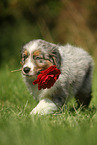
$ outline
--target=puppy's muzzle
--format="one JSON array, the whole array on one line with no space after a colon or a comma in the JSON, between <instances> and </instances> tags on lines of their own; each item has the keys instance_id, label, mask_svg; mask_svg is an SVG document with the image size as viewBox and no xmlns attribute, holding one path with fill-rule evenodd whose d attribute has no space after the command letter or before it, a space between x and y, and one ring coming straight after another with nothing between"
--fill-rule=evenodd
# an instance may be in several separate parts
<instances>
[{"instance_id":1,"label":"puppy's muzzle","mask_svg":"<svg viewBox=\"0 0 97 145\"><path fill-rule=\"evenodd\" d=\"M30 68L28 67L24 67L23 71L27 74L28 73L30 72Z\"/></svg>"}]
</instances>

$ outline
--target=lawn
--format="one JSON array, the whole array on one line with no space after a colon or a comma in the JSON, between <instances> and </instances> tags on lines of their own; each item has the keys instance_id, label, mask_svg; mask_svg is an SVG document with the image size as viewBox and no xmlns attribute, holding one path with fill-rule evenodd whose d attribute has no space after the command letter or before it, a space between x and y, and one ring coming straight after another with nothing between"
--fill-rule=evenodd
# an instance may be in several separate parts
<instances>
[{"instance_id":1,"label":"lawn","mask_svg":"<svg viewBox=\"0 0 97 145\"><path fill-rule=\"evenodd\" d=\"M97 145L97 98L97 79L96 70L94 71L93 80L93 98L91 102L90 107L86 110L82 111L82 110L81 106L77 111L75 108L75 101L73 100L67 105L69 106L64 106L64 112L52 115L42 116L34 116L32 117L28 114L37 103L29 93L24 83L20 72L15 73L11 73L9 68L11 67L7 66L6 67L0 69L0 145L83 145Z\"/></svg>"}]
</instances>

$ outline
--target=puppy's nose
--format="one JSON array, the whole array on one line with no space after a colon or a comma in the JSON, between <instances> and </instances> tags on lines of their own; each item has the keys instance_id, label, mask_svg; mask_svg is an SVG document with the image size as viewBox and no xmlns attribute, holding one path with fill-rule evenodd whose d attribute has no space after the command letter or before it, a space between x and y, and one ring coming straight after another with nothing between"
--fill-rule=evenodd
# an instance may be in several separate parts
<instances>
[{"instance_id":1,"label":"puppy's nose","mask_svg":"<svg viewBox=\"0 0 97 145\"><path fill-rule=\"evenodd\" d=\"M26 73L28 73L30 70L30 68L28 67L26 67L22 70Z\"/></svg>"}]
</instances>

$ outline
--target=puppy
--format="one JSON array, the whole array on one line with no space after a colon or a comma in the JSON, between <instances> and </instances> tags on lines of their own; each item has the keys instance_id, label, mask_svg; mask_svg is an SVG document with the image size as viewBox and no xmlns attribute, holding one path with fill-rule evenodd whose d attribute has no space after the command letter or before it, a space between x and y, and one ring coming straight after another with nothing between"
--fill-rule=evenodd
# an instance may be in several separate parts
<instances>
[{"instance_id":1,"label":"puppy","mask_svg":"<svg viewBox=\"0 0 97 145\"><path fill-rule=\"evenodd\" d=\"M26 83L28 88L35 99L39 102L37 106L31 111L31 114L39 114L41 115L50 114L56 111L66 103L67 103L70 98L75 97L79 107L81 105L87 108L92 98L91 94L92 90L92 79L93 61L90 55L82 49L69 45L69 44L64 46L56 45L52 43L47 42L43 40L37 39L39 40L33 40L23 46L22 53L22 72L25 82ZM60 69L61 73L58 79L53 86L49 89L44 89L38 90L38 86L37 85L33 85L33 81L36 80L38 75L41 71L46 69L52 65L56 65L57 68Z\"/></svg>"}]
</instances>

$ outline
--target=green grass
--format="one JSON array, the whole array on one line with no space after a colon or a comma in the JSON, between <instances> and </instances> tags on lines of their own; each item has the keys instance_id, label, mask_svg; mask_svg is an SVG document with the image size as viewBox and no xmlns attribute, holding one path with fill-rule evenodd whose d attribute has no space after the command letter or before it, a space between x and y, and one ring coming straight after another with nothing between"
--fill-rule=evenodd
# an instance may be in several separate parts
<instances>
[{"instance_id":1,"label":"green grass","mask_svg":"<svg viewBox=\"0 0 97 145\"><path fill-rule=\"evenodd\" d=\"M97 78L96 71L95 71L93 79L93 97L92 101L88 110L86 110L82 111L81 108L77 110L71 109L73 108L71 107L75 105L74 99L69 103L67 107L64 107L64 112L58 114L43 116L36 116L30 117L29 113L36 104L36 102L33 98L29 93L24 83L20 72L16 73L10 73L9 67L7 65L6 67L1 69L0 72L0 145L83 145L96 145L97 143L97 98L96 100L97 94Z\"/></svg>"}]
</instances>

